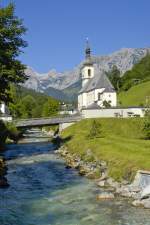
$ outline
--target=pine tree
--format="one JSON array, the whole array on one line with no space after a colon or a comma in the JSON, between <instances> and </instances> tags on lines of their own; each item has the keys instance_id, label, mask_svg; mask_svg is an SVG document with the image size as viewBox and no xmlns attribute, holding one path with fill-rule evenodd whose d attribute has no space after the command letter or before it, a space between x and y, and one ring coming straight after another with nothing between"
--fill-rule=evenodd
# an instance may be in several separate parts
<instances>
[{"instance_id":1,"label":"pine tree","mask_svg":"<svg viewBox=\"0 0 150 225\"><path fill-rule=\"evenodd\" d=\"M94 120L93 120L91 125L88 137L91 138L97 138L102 137L102 127L100 123L98 121Z\"/></svg>"},{"instance_id":2,"label":"pine tree","mask_svg":"<svg viewBox=\"0 0 150 225\"><path fill-rule=\"evenodd\" d=\"M148 110L145 115L144 125L143 129L145 137L145 139L146 139L150 140L150 111Z\"/></svg>"},{"instance_id":3,"label":"pine tree","mask_svg":"<svg viewBox=\"0 0 150 225\"><path fill-rule=\"evenodd\" d=\"M119 91L121 78L120 77L120 72L115 64L114 66L113 66L111 71L107 72L107 77L108 75L109 79L113 85L116 91Z\"/></svg>"}]
</instances>

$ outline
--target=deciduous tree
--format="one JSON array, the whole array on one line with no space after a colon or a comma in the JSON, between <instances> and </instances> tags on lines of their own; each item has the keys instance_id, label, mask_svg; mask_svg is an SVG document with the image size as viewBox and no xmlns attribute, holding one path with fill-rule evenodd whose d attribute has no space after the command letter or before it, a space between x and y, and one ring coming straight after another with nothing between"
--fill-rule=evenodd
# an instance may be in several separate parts
<instances>
[{"instance_id":1,"label":"deciduous tree","mask_svg":"<svg viewBox=\"0 0 150 225\"><path fill-rule=\"evenodd\" d=\"M23 40L22 36L26 33L26 29L23 25L23 21L16 16L15 17L14 8L14 4L10 4L4 8L0 8L0 101L2 101L9 102L11 99L9 91L11 82L12 83L16 83L14 84L22 83L27 79L27 75L26 77L24 70L25 70L25 65L22 64L18 58L18 57L22 51L23 48L27 46L27 43Z\"/></svg>"},{"instance_id":2,"label":"deciduous tree","mask_svg":"<svg viewBox=\"0 0 150 225\"><path fill-rule=\"evenodd\" d=\"M112 68L113 69L109 72L107 72L107 74L116 91L119 91L121 78L120 77L120 72L117 67L117 66L114 65Z\"/></svg>"},{"instance_id":3,"label":"deciduous tree","mask_svg":"<svg viewBox=\"0 0 150 225\"><path fill-rule=\"evenodd\" d=\"M50 99L44 104L43 109L43 113L41 114L45 117L53 116L57 114L59 109L59 102L55 100L51 99Z\"/></svg>"}]
</instances>

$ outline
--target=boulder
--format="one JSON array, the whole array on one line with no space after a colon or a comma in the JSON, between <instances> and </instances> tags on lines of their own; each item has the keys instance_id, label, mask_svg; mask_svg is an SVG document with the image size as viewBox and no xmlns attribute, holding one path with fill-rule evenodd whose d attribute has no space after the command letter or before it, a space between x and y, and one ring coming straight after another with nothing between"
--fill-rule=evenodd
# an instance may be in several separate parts
<instances>
[{"instance_id":1,"label":"boulder","mask_svg":"<svg viewBox=\"0 0 150 225\"><path fill-rule=\"evenodd\" d=\"M115 197L113 193L107 192L102 192L104 193L99 193L101 194L97 195L97 200L101 200L114 199L114 197Z\"/></svg>"},{"instance_id":2,"label":"boulder","mask_svg":"<svg viewBox=\"0 0 150 225\"><path fill-rule=\"evenodd\" d=\"M100 166L105 167L107 167L107 163L104 161L100 161Z\"/></svg>"},{"instance_id":3,"label":"boulder","mask_svg":"<svg viewBox=\"0 0 150 225\"><path fill-rule=\"evenodd\" d=\"M104 180L100 180L102 181L98 181L97 184L99 187L105 187L106 185L106 181Z\"/></svg>"},{"instance_id":4,"label":"boulder","mask_svg":"<svg viewBox=\"0 0 150 225\"><path fill-rule=\"evenodd\" d=\"M56 150L53 152L56 154L61 154L62 150L60 149Z\"/></svg>"},{"instance_id":5,"label":"boulder","mask_svg":"<svg viewBox=\"0 0 150 225\"><path fill-rule=\"evenodd\" d=\"M111 178L108 178L106 181L107 186L110 186L116 189L119 188L120 188L120 183Z\"/></svg>"},{"instance_id":6,"label":"boulder","mask_svg":"<svg viewBox=\"0 0 150 225\"><path fill-rule=\"evenodd\" d=\"M132 205L138 207L143 207L147 209L150 209L150 198L146 198L148 199L138 200L136 200L132 202Z\"/></svg>"},{"instance_id":7,"label":"boulder","mask_svg":"<svg viewBox=\"0 0 150 225\"><path fill-rule=\"evenodd\" d=\"M132 203L133 206L138 207L142 207L143 205L141 201L142 200L134 200Z\"/></svg>"},{"instance_id":8,"label":"boulder","mask_svg":"<svg viewBox=\"0 0 150 225\"><path fill-rule=\"evenodd\" d=\"M89 170L87 170L87 168L83 166L80 166L79 169L79 175L83 176L84 175L85 175L91 171Z\"/></svg>"},{"instance_id":9,"label":"boulder","mask_svg":"<svg viewBox=\"0 0 150 225\"><path fill-rule=\"evenodd\" d=\"M141 190L139 186L137 186L130 184L132 185L128 185L129 188L131 192L139 193Z\"/></svg>"},{"instance_id":10,"label":"boulder","mask_svg":"<svg viewBox=\"0 0 150 225\"><path fill-rule=\"evenodd\" d=\"M150 198L146 199L143 199L142 201L144 208L149 209L150 209Z\"/></svg>"},{"instance_id":11,"label":"boulder","mask_svg":"<svg viewBox=\"0 0 150 225\"><path fill-rule=\"evenodd\" d=\"M4 188L9 187L9 185L6 178L5 177L1 177L0 180L0 188Z\"/></svg>"},{"instance_id":12,"label":"boulder","mask_svg":"<svg viewBox=\"0 0 150 225\"><path fill-rule=\"evenodd\" d=\"M130 182L126 180L122 180L121 185L128 185L129 183Z\"/></svg>"},{"instance_id":13,"label":"boulder","mask_svg":"<svg viewBox=\"0 0 150 225\"><path fill-rule=\"evenodd\" d=\"M93 170L86 174L86 178L87 177L90 179L97 179L98 176L99 178L100 173L98 169L96 168L97 169Z\"/></svg>"},{"instance_id":14,"label":"boulder","mask_svg":"<svg viewBox=\"0 0 150 225\"><path fill-rule=\"evenodd\" d=\"M116 188L116 193L117 193L123 197L132 197L132 193L130 191L129 187L124 185L119 188Z\"/></svg>"},{"instance_id":15,"label":"boulder","mask_svg":"<svg viewBox=\"0 0 150 225\"><path fill-rule=\"evenodd\" d=\"M102 172L100 168L101 178L100 176L99 181L106 180L108 178L108 174L107 170L103 172Z\"/></svg>"},{"instance_id":16,"label":"boulder","mask_svg":"<svg viewBox=\"0 0 150 225\"><path fill-rule=\"evenodd\" d=\"M150 185L149 185L145 187L141 193L141 197L142 199L145 198L150 197Z\"/></svg>"}]
</instances>

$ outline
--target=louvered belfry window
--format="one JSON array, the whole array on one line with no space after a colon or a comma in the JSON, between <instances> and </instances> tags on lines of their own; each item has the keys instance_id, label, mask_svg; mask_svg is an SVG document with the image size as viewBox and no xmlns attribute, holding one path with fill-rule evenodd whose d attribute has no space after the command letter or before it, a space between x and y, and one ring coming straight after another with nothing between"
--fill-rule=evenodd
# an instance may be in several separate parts
<instances>
[{"instance_id":1,"label":"louvered belfry window","mask_svg":"<svg viewBox=\"0 0 150 225\"><path fill-rule=\"evenodd\" d=\"M92 76L91 75L91 69L88 69L88 77Z\"/></svg>"}]
</instances>

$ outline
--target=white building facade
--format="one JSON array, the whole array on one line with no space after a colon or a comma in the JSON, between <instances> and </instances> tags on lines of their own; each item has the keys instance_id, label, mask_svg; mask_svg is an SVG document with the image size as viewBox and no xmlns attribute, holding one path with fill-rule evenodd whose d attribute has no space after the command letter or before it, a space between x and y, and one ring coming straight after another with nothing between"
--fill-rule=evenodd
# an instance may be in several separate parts
<instances>
[{"instance_id":1,"label":"white building facade","mask_svg":"<svg viewBox=\"0 0 150 225\"><path fill-rule=\"evenodd\" d=\"M5 114L6 112L6 107L5 103L1 103L0 106L0 112L1 114Z\"/></svg>"},{"instance_id":2,"label":"white building facade","mask_svg":"<svg viewBox=\"0 0 150 225\"><path fill-rule=\"evenodd\" d=\"M5 103L4 102L0 104L0 120L6 121L7 122L12 121L12 117L9 113L9 111Z\"/></svg>"},{"instance_id":3,"label":"white building facade","mask_svg":"<svg viewBox=\"0 0 150 225\"><path fill-rule=\"evenodd\" d=\"M111 107L116 107L117 103L117 95L115 90L104 71L101 71L97 66L93 64L91 57L91 51L87 43L86 54L86 59L81 69L81 73L82 87L79 93L78 98L78 110L80 111L83 109L96 108L96 109L100 108Z\"/></svg>"}]
</instances>

